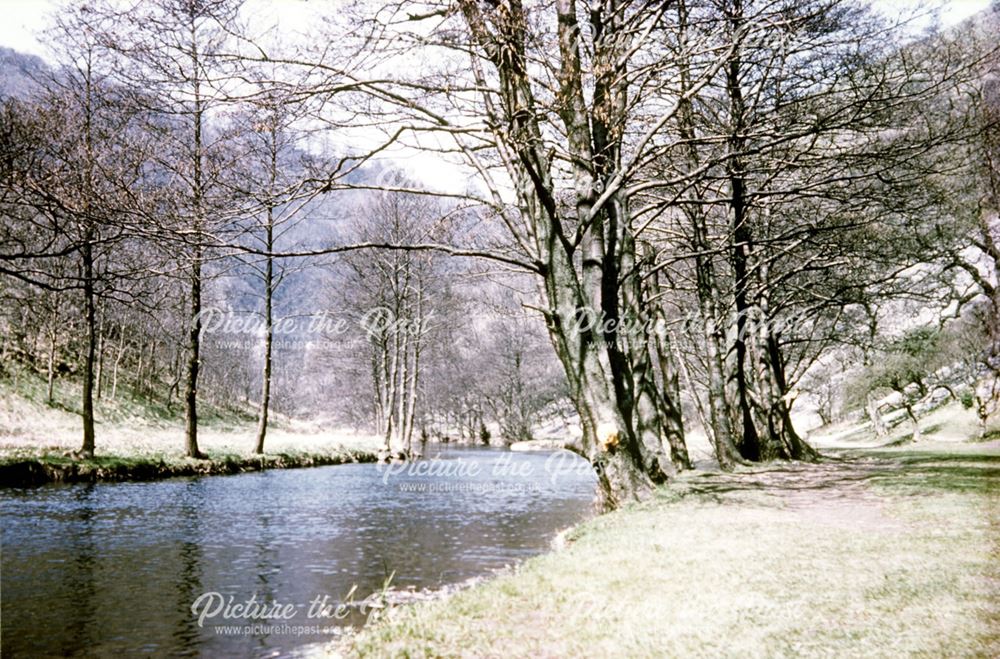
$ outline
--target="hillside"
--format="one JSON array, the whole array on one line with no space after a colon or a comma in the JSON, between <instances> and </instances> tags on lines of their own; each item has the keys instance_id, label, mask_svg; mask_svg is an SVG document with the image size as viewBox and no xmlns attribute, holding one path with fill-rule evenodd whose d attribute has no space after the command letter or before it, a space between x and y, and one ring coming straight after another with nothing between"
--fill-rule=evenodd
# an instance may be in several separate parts
<instances>
[{"instance_id":1,"label":"hillside","mask_svg":"<svg viewBox=\"0 0 1000 659\"><path fill-rule=\"evenodd\" d=\"M81 435L79 382L61 379L56 385L52 405L46 403L46 384L44 378L23 368L15 368L0 376L0 459L9 460L19 456L60 455L79 448ZM183 454L184 422L183 407L176 402L169 409L163 403L136 396L127 386L121 386L115 399L104 396L95 405L98 456L180 458ZM342 429L324 428L276 415L272 417L267 452L272 455L293 452L321 453L340 448L373 450L377 445L376 439ZM246 456L252 453L257 420L249 409L228 409L203 402L201 406L201 437L209 456L229 455Z\"/></svg>"},{"instance_id":2,"label":"hillside","mask_svg":"<svg viewBox=\"0 0 1000 659\"><path fill-rule=\"evenodd\" d=\"M0 99L16 97L22 97L28 94L36 84L35 79L49 68L40 57L23 53L0 45Z\"/></svg>"}]
</instances>

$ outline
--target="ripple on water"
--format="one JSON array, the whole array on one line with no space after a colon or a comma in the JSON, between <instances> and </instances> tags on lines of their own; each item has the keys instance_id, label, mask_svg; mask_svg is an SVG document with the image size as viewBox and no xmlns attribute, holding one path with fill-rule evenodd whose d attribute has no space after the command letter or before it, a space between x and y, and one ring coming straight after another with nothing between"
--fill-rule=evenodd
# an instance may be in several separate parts
<instances>
[{"instance_id":1,"label":"ripple on water","mask_svg":"<svg viewBox=\"0 0 1000 659\"><path fill-rule=\"evenodd\" d=\"M545 470L547 454L513 453L481 449L447 449L438 454L439 462L479 464L478 474L446 478L399 473L388 476L375 465L347 465L297 470L278 470L224 477L182 478L150 483L108 483L1 491L4 594L2 655L62 655L86 646L93 654L131 653L263 656L277 651L283 655L298 645L328 640L329 636L257 635L225 636L198 627L189 607L200 594L213 590L240 601L255 596L303 606L300 623L309 624L304 612L312 598L325 595L338 602L356 585L358 599L379 588L391 573L396 587L435 588L485 574L547 549L555 533L590 515L595 485L592 474L564 472L555 480Z\"/></svg>"}]
</instances>

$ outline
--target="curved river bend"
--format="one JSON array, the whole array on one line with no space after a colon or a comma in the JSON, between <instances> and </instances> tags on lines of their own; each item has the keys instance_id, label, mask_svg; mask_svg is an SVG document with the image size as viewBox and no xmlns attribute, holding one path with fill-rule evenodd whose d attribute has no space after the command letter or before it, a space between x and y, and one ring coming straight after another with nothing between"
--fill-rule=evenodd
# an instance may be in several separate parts
<instances>
[{"instance_id":1,"label":"curved river bend","mask_svg":"<svg viewBox=\"0 0 1000 659\"><path fill-rule=\"evenodd\" d=\"M106 483L2 490L2 655L20 656L140 654L148 655L285 656L308 644L331 640L331 626L361 621L359 610L335 610L355 586L355 601L379 590L390 573L394 588L436 588L485 574L546 550L557 532L591 515L596 481L583 461L567 453L517 453L486 449L428 449L433 459L391 467L363 464L138 483ZM209 614L231 598L236 604L248 601L285 606L282 619L262 620ZM191 606L202 596L203 627Z\"/></svg>"}]
</instances>

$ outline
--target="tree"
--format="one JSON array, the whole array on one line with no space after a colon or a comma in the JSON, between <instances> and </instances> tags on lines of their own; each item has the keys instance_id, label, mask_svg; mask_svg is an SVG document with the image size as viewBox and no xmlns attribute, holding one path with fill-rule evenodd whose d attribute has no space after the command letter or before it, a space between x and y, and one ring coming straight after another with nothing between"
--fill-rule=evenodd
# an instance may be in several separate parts
<instances>
[{"instance_id":1,"label":"tree","mask_svg":"<svg viewBox=\"0 0 1000 659\"><path fill-rule=\"evenodd\" d=\"M275 298L277 291L292 270L276 256L279 240L287 241L304 215L314 194L308 190L301 192L295 184L303 175L307 158L297 145L301 138L295 126L301 112L289 98L258 81L255 90L244 103L248 109L236 119L236 133L242 136L237 178L230 185L235 196L252 201L253 209L246 220L246 237L253 249L260 252L261 256L247 255L242 258L260 282L263 326L262 338L263 358L261 368L261 387L254 452L262 455L268 426L273 376L275 315Z\"/></svg>"},{"instance_id":2,"label":"tree","mask_svg":"<svg viewBox=\"0 0 1000 659\"><path fill-rule=\"evenodd\" d=\"M872 368L869 377L869 385L871 392L881 388L888 388L899 395L905 411L913 426L913 441L919 441L920 437L919 421L915 411L915 403L929 393L928 379L942 366L940 358L939 333L934 328L918 327L909 331L887 348L885 359Z\"/></svg>"},{"instance_id":3,"label":"tree","mask_svg":"<svg viewBox=\"0 0 1000 659\"><path fill-rule=\"evenodd\" d=\"M925 165L911 163L921 155L933 154L954 133L947 125L928 132L925 106L972 75L969 60L942 54L939 68L914 63L924 57L899 38L899 26L879 20L858 4L846 2L760 2L735 0L711 3L674 3L676 21L663 32L680 69L672 90L675 97L691 89L687 68L706 59L704 43L718 42L727 51L725 65L717 77L681 105L673 128L681 138L654 163L661 185L652 188L641 211L662 256L654 267L668 274L659 296L686 316L697 315L698 342L705 346L687 370L704 372L705 416L720 464L727 466L740 460L811 459L817 454L797 433L790 417L798 380L830 349L862 341L866 310L882 301L926 291L929 284L901 274L927 257L914 236L932 235L934 225L926 219L933 202L918 192Z\"/></svg>"},{"instance_id":4,"label":"tree","mask_svg":"<svg viewBox=\"0 0 1000 659\"><path fill-rule=\"evenodd\" d=\"M94 395L99 337L97 321L99 301L127 295L127 282L138 277L132 263L116 257L129 239L124 220L132 187L142 176L142 168L147 159L144 141L135 138L134 113L120 90L109 79L101 35L106 20L83 7L67 11L48 32L59 66L40 75L31 99L7 105L9 127L22 143L12 151L4 195L26 226L46 226L42 245L27 230L21 249L4 255L11 267L3 271L45 291L56 306L67 306L66 295L76 292L82 296L80 308L84 330L81 413L84 439L78 455L92 456L95 449ZM52 364L56 356L57 328L50 329L49 385L52 389Z\"/></svg>"},{"instance_id":5,"label":"tree","mask_svg":"<svg viewBox=\"0 0 1000 659\"><path fill-rule=\"evenodd\" d=\"M208 124L213 111L223 102L227 78L219 57L231 39L240 3L236 0L156 0L120 14L106 8L116 24L105 36L119 57L121 84L130 86L149 117L149 126L162 140L158 165L177 194L172 200L170 214L180 221L174 226L162 226L161 207L153 209L147 217L182 246L188 282L187 355L184 394L186 409L185 450L190 457L203 458L197 442L199 376L201 365L202 304L206 247L218 241L218 230L232 220L233 209L225 207L225 190L219 180L226 171L225 136Z\"/></svg>"}]
</instances>

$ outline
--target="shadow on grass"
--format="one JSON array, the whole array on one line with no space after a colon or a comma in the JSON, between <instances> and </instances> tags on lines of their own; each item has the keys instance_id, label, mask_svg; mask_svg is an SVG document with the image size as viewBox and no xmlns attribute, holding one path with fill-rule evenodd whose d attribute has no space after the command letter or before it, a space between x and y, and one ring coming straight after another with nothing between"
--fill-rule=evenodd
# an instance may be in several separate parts
<instances>
[{"instance_id":1,"label":"shadow on grass","mask_svg":"<svg viewBox=\"0 0 1000 659\"><path fill-rule=\"evenodd\" d=\"M878 488L878 494L916 495L940 492L978 493L985 494L1000 493L1000 454L979 452L953 453L925 451L888 452L866 451L828 458L816 464L783 462L729 473L715 472L691 474L667 488L661 498L701 497L719 503L744 504L750 501L766 505L781 505L801 498L830 500L863 498L876 493L873 488Z\"/></svg>"},{"instance_id":2,"label":"shadow on grass","mask_svg":"<svg viewBox=\"0 0 1000 659\"><path fill-rule=\"evenodd\" d=\"M974 452L966 453L946 453L916 450L888 458L898 461L903 467L890 475L876 474L878 484L883 486L909 489L914 493L931 491L979 492L983 493L1000 492L1000 454L990 454Z\"/></svg>"}]
</instances>

